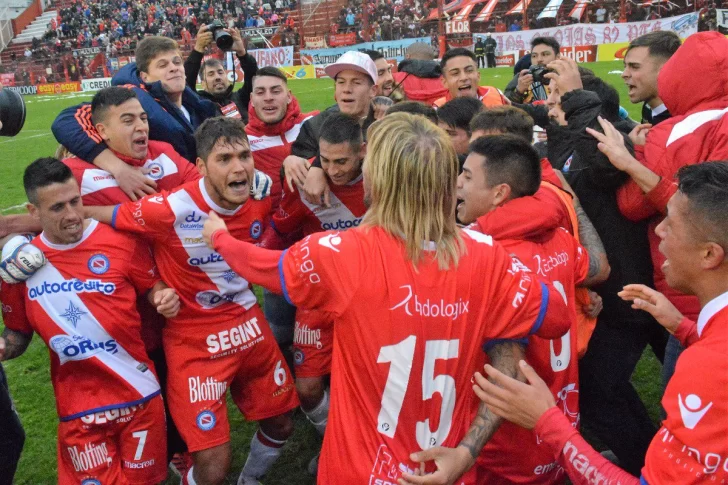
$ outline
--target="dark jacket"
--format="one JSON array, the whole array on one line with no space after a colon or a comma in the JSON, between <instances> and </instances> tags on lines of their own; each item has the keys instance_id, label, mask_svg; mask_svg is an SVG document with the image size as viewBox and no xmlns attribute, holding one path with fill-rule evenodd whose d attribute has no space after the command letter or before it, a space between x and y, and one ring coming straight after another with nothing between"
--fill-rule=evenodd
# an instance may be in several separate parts
<instances>
[{"instance_id":1,"label":"dark jacket","mask_svg":"<svg viewBox=\"0 0 728 485\"><path fill-rule=\"evenodd\" d=\"M187 120L181 110L167 99L160 82L148 84L141 82L134 62L123 67L111 80L113 86L127 86L135 91L141 104L148 116L150 139L167 142L173 146L177 152L193 163L197 156L194 134L195 129L206 119L220 114L218 106L210 101L200 98L191 88L186 88L182 97L182 104L189 113L191 120ZM57 140L75 155L83 160L92 162L107 146L101 139L90 120L90 102L64 109L56 118L52 126L53 133Z\"/></svg>"},{"instance_id":2,"label":"dark jacket","mask_svg":"<svg viewBox=\"0 0 728 485\"><path fill-rule=\"evenodd\" d=\"M616 169L597 148L598 141L584 130L588 127L601 131L597 118L602 114L601 101L595 93L583 90L578 90L565 94L562 98L562 108L566 114L568 126L564 127L552 125L547 128L549 160L554 168L562 171L578 197L585 212L592 222L603 243L611 269L609 278L595 289L603 299L604 308L599 319L614 325L628 325L640 321L649 321L650 317L646 313L633 310L630 303L616 296L625 284L639 283L651 286L653 282L651 261L647 236L647 224L643 222L634 223L622 215L617 204L616 191L628 178L627 174ZM634 124L621 120L611 120L624 135L626 145L632 151L632 145L627 135Z\"/></svg>"},{"instance_id":3,"label":"dark jacket","mask_svg":"<svg viewBox=\"0 0 728 485\"><path fill-rule=\"evenodd\" d=\"M652 116L652 108L646 103L644 103L642 109L642 116L641 123L649 123L655 126L660 123L670 118L671 116L670 112L666 109L661 113L656 116Z\"/></svg>"},{"instance_id":4,"label":"dark jacket","mask_svg":"<svg viewBox=\"0 0 728 485\"><path fill-rule=\"evenodd\" d=\"M256 59L247 52L246 55L238 58L242 70L244 75L243 84L237 91L233 92L235 86L233 83L223 95L214 95L202 90L196 91L200 96L218 104L221 110L231 103L235 104L238 112L245 123L248 123L248 107L252 91L253 77L257 74L258 67ZM193 49L184 64L185 73L187 85L194 90L196 89L196 82L203 59L203 54Z\"/></svg>"},{"instance_id":5,"label":"dark jacket","mask_svg":"<svg viewBox=\"0 0 728 485\"><path fill-rule=\"evenodd\" d=\"M319 156L319 140L321 129L328 118L331 114L339 112L339 105L334 105L303 123L303 124L296 140L291 147L291 154L303 158L308 159ZM369 115L363 123L362 128L364 138L366 138L366 133L368 128L374 121L372 108ZM320 161L316 160L313 165L320 167Z\"/></svg>"}]
</instances>

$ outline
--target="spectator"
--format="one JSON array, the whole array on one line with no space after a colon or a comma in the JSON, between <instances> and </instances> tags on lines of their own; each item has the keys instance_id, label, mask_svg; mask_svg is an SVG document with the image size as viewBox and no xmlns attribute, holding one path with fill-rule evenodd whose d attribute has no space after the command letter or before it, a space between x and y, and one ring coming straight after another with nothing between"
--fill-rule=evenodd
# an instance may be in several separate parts
<instances>
[{"instance_id":1,"label":"spectator","mask_svg":"<svg viewBox=\"0 0 728 485\"><path fill-rule=\"evenodd\" d=\"M545 86L540 82L534 80L533 73L528 69L523 69L510 81L505 90L505 95L512 101L516 103L530 103L536 101L544 101L547 97ZM530 54L531 66L538 66L542 68L546 67L548 63L553 61L560 56L560 46L557 40L552 37L534 37L531 42L531 52Z\"/></svg>"},{"instance_id":2,"label":"spectator","mask_svg":"<svg viewBox=\"0 0 728 485\"><path fill-rule=\"evenodd\" d=\"M441 61L443 83L448 90L447 95L435 101L434 105L438 108L450 100L459 97L473 97L481 101L484 106L496 106L508 104L505 98L497 88L488 86L479 86L480 76L475 55L472 51L462 48L457 48L446 52Z\"/></svg>"}]
</instances>

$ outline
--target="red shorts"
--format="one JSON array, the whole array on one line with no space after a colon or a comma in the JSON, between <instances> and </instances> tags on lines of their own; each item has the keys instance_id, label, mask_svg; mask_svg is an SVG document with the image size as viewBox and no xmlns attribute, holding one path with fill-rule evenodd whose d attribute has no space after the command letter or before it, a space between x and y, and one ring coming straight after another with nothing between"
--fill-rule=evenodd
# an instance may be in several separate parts
<instances>
[{"instance_id":1,"label":"red shorts","mask_svg":"<svg viewBox=\"0 0 728 485\"><path fill-rule=\"evenodd\" d=\"M164 406L161 396L157 396L136 406L98 412L81 418L60 422L58 428L58 483L91 485L104 484L157 484L167 477L167 460L166 431Z\"/></svg>"},{"instance_id":2,"label":"red shorts","mask_svg":"<svg viewBox=\"0 0 728 485\"><path fill-rule=\"evenodd\" d=\"M213 325L201 323L197 328L175 329L167 326L164 331L163 342L168 367L167 398L171 415L191 453L204 450L229 442L229 424L227 415L226 394L229 387L234 402L248 421L256 421L280 415L297 407L299 403L291 373L259 306L255 305L237 321Z\"/></svg>"},{"instance_id":3,"label":"red shorts","mask_svg":"<svg viewBox=\"0 0 728 485\"><path fill-rule=\"evenodd\" d=\"M297 377L320 377L330 374L333 343L333 322L330 316L324 312L305 310L298 308L296 314L293 349L294 349L294 364Z\"/></svg>"}]
</instances>

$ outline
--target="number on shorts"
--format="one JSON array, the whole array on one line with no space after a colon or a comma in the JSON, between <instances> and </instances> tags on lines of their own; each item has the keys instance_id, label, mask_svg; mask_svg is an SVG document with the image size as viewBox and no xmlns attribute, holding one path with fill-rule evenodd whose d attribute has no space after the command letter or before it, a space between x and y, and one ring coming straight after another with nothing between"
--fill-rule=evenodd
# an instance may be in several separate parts
<instances>
[{"instance_id":1,"label":"number on shorts","mask_svg":"<svg viewBox=\"0 0 728 485\"><path fill-rule=\"evenodd\" d=\"M282 386L286 381L287 377L285 368L283 368L281 359L279 360L276 365L274 373L274 381L278 386Z\"/></svg>"},{"instance_id":2,"label":"number on shorts","mask_svg":"<svg viewBox=\"0 0 728 485\"><path fill-rule=\"evenodd\" d=\"M451 428L456 396L455 379L449 375L435 375L435 361L440 360L457 359L459 352L459 339L452 340L434 340L426 341L422 375L422 395L425 400L431 399L436 392L442 396L439 425L437 430L431 432L429 419L416 423L416 439L422 449L428 449L442 444L448 435ZM407 389L415 351L416 336L412 335L395 345L381 347L377 363L391 363L381 402L381 406L378 418L378 432L393 439Z\"/></svg>"},{"instance_id":3,"label":"number on shorts","mask_svg":"<svg viewBox=\"0 0 728 485\"><path fill-rule=\"evenodd\" d=\"M138 461L141 460L147 437L148 430L142 430L144 431L139 431L132 433L133 437L139 440L136 451L134 457L134 461Z\"/></svg>"}]
</instances>

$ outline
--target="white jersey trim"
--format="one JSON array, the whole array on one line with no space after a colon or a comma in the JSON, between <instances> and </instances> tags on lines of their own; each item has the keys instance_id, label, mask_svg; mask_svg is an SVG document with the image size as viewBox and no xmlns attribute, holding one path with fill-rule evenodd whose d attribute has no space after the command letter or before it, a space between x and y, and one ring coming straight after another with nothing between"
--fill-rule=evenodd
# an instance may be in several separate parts
<instances>
[{"instance_id":1,"label":"white jersey trim","mask_svg":"<svg viewBox=\"0 0 728 485\"><path fill-rule=\"evenodd\" d=\"M73 249L81 244L91 235L98 225L98 221L94 219L89 219L89 224L84 230L81 238L78 242L70 244L56 244L49 241L43 231L40 235L41 241L47 246L53 249L63 251Z\"/></svg>"},{"instance_id":2,"label":"white jersey trim","mask_svg":"<svg viewBox=\"0 0 728 485\"><path fill-rule=\"evenodd\" d=\"M728 107L721 110L710 110L694 113L688 116L684 119L674 125L667 140L666 145L667 146L687 135L691 134L703 125L711 121L717 120L721 118L728 112Z\"/></svg>"}]
</instances>

